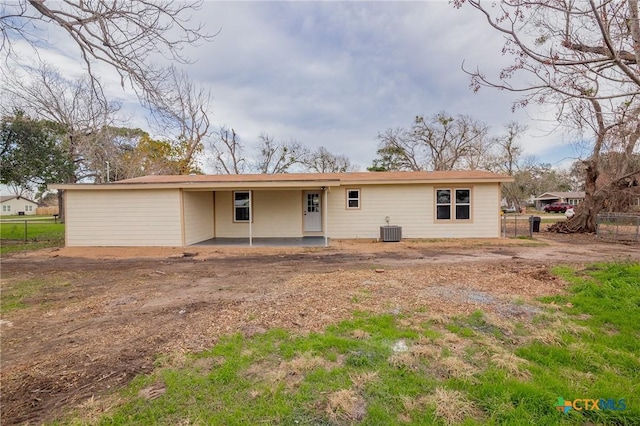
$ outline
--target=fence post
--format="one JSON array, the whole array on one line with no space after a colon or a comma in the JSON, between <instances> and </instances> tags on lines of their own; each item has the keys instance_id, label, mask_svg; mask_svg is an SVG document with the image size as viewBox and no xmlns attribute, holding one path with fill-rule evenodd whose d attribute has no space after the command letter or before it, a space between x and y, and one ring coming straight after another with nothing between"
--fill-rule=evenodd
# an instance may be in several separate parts
<instances>
[{"instance_id":1,"label":"fence post","mask_svg":"<svg viewBox=\"0 0 640 426\"><path fill-rule=\"evenodd\" d=\"M25 244L28 240L28 223L26 219L24 222L25 228L24 226L25 230Z\"/></svg>"}]
</instances>

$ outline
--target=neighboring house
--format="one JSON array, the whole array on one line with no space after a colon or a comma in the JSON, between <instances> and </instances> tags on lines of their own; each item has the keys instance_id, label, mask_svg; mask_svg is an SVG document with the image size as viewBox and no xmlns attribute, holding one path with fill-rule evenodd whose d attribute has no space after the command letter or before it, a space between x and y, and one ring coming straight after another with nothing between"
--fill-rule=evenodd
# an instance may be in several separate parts
<instances>
[{"instance_id":1,"label":"neighboring house","mask_svg":"<svg viewBox=\"0 0 640 426\"><path fill-rule=\"evenodd\" d=\"M446 172L378 172L238 175L148 176L106 184L59 184L51 187L65 190L66 242L67 246L185 246L212 239L247 238L249 242L256 238L278 237L283 238L324 237L325 245L329 239L380 238L380 226L391 225L402 226L402 238L500 238L500 215L501 183L513 181L510 177L482 171L450 171Z\"/></svg>"},{"instance_id":2,"label":"neighboring house","mask_svg":"<svg viewBox=\"0 0 640 426\"><path fill-rule=\"evenodd\" d=\"M545 205L550 204L554 202L564 202L576 206L583 202L585 197L585 192L547 192L533 199L537 210L543 210Z\"/></svg>"},{"instance_id":3,"label":"neighboring house","mask_svg":"<svg viewBox=\"0 0 640 426\"><path fill-rule=\"evenodd\" d=\"M0 196L0 203L1 204L0 211L0 215L4 216L11 215L32 215L36 214L36 210L39 205L35 202L20 196L14 195L10 195L8 196Z\"/></svg>"}]
</instances>

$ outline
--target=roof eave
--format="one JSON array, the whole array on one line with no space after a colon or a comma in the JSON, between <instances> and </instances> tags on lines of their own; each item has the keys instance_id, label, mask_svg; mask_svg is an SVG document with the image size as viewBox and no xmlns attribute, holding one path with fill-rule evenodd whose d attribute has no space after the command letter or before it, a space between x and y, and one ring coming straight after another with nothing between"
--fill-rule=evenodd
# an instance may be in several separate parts
<instances>
[{"instance_id":1,"label":"roof eave","mask_svg":"<svg viewBox=\"0 0 640 426\"><path fill-rule=\"evenodd\" d=\"M402 184L428 184L432 185L445 184L456 184L461 183L465 184L472 183L503 183L514 182L514 179L509 177L501 177L499 178L451 178L429 179L397 180L346 180L341 182L341 186L366 185L379 185Z\"/></svg>"},{"instance_id":2,"label":"roof eave","mask_svg":"<svg viewBox=\"0 0 640 426\"><path fill-rule=\"evenodd\" d=\"M244 189L263 188L269 189L286 188L304 188L333 187L340 186L340 182L336 180L314 180L312 181L276 181L258 182L254 181L240 182L189 182L167 183L121 183L99 184L59 184L49 185L50 189L71 190L125 190L148 189L200 189L204 190L211 189L236 189L240 188Z\"/></svg>"}]
</instances>

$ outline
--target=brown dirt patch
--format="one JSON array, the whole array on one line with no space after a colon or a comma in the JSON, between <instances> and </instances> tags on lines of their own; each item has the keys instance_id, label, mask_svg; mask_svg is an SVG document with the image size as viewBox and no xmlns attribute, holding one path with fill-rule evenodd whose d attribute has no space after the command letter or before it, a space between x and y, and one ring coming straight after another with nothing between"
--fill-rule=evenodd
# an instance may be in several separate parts
<instances>
[{"instance_id":1,"label":"brown dirt patch","mask_svg":"<svg viewBox=\"0 0 640 426\"><path fill-rule=\"evenodd\" d=\"M377 313L421 312L433 318L468 314L478 309L505 320L532 317L536 312L535 296L563 292L566 284L549 275L549 267L559 263L579 265L595 261L627 259L640 261L640 252L636 247L580 240L573 243L565 236L544 235L535 242L516 240L416 241L384 244L365 241L336 241L328 248L94 248L45 250L8 256L2 259L2 292L27 279L40 279L57 284L26 298L27 308L2 313L0 320L2 355L0 366L2 377L2 424L35 423L56 419L73 407L99 406L113 390L125 385L137 374L151 372L158 355L175 357L186 352L210 348L222 335L239 332L249 336L274 327L283 327L299 333L322 330L328 325L350 317L355 310ZM362 403L355 395L336 395L329 406L338 418L358 419Z\"/></svg>"}]
</instances>

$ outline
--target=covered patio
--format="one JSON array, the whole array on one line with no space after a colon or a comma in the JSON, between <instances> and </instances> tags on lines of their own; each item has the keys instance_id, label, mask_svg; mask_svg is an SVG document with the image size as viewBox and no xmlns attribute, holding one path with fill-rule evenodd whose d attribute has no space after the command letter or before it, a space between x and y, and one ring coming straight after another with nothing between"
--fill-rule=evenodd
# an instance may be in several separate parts
<instances>
[{"instance_id":1,"label":"covered patio","mask_svg":"<svg viewBox=\"0 0 640 426\"><path fill-rule=\"evenodd\" d=\"M227 247L248 246L250 245L256 247L322 247L327 245L328 243L323 236L306 236L304 237L278 238L273 237L261 238L259 237L250 239L248 238L213 238L190 245L192 246L216 246Z\"/></svg>"}]
</instances>

